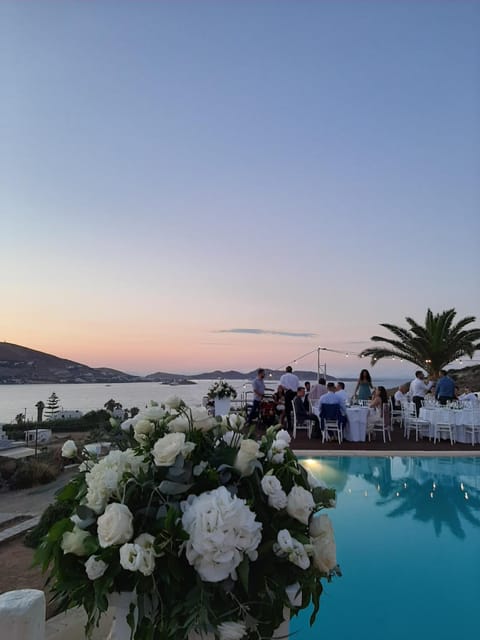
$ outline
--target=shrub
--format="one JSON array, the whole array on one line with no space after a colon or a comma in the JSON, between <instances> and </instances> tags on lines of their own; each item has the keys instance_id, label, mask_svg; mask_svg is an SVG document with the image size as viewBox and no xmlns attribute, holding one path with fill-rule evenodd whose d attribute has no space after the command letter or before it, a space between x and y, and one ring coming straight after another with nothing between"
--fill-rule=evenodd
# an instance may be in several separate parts
<instances>
[{"instance_id":1,"label":"shrub","mask_svg":"<svg viewBox=\"0 0 480 640\"><path fill-rule=\"evenodd\" d=\"M20 489L29 488L39 484L46 484L56 479L60 472L58 466L49 462L31 459L20 463L10 481L12 489Z\"/></svg>"}]
</instances>

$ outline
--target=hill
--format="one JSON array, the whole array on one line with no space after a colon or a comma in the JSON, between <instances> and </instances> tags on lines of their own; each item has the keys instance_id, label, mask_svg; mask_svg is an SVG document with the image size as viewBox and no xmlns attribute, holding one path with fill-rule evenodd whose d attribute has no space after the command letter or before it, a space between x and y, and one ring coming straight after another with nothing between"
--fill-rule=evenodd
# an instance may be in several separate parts
<instances>
[{"instance_id":1,"label":"hill","mask_svg":"<svg viewBox=\"0 0 480 640\"><path fill-rule=\"evenodd\" d=\"M138 380L138 377L110 368L92 368L82 364L29 348L9 343L4 342L0 344L0 384L68 383L95 383L130 382Z\"/></svg>"}]
</instances>

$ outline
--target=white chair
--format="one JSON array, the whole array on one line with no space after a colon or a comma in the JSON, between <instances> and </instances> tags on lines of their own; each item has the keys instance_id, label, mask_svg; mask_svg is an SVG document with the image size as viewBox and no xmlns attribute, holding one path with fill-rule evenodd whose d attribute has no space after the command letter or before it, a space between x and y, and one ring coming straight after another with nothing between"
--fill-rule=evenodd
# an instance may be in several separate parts
<instances>
[{"instance_id":1,"label":"white chair","mask_svg":"<svg viewBox=\"0 0 480 640\"><path fill-rule=\"evenodd\" d=\"M418 443L419 436L429 436L430 426L431 426L429 421L416 417L416 406L412 401L406 404L404 412L404 436L409 440L411 431L414 431L416 436L416 440Z\"/></svg>"},{"instance_id":2,"label":"white chair","mask_svg":"<svg viewBox=\"0 0 480 640\"><path fill-rule=\"evenodd\" d=\"M391 412L390 410L391 423L392 429L394 424L395 423L399 423L401 429L403 426L404 420L402 407L398 408L390 401L390 406Z\"/></svg>"},{"instance_id":3,"label":"white chair","mask_svg":"<svg viewBox=\"0 0 480 640\"><path fill-rule=\"evenodd\" d=\"M343 437L341 423L342 417L341 415L340 406L336 404L328 404L324 405L320 405L320 419L322 431L322 441L327 443L330 439L330 433L337 437L339 445L340 443L341 445Z\"/></svg>"},{"instance_id":4,"label":"white chair","mask_svg":"<svg viewBox=\"0 0 480 640\"><path fill-rule=\"evenodd\" d=\"M434 434L434 440L433 438L434 445L437 441L440 441L441 437L445 435L449 437L452 446L455 441L453 432L454 428L452 421L452 416L449 409L437 409L435 412L435 416L433 424Z\"/></svg>"},{"instance_id":5,"label":"white chair","mask_svg":"<svg viewBox=\"0 0 480 640\"><path fill-rule=\"evenodd\" d=\"M304 419L300 424L297 420L297 417L295 407L295 400L292 403L293 427L293 438L297 437L296 436L297 430L306 429L307 431L308 438L311 439L312 428L314 423L314 421L310 419Z\"/></svg>"},{"instance_id":6,"label":"white chair","mask_svg":"<svg viewBox=\"0 0 480 640\"><path fill-rule=\"evenodd\" d=\"M369 442L371 441L371 436L376 432L381 432L383 436L383 442L386 443L386 435L391 442L391 408L389 404L384 403L382 408L381 417L374 421L370 421L367 425L367 434Z\"/></svg>"},{"instance_id":7,"label":"white chair","mask_svg":"<svg viewBox=\"0 0 480 640\"><path fill-rule=\"evenodd\" d=\"M472 407L464 410L467 416L464 425L465 431L465 435L471 434L471 441L473 447L477 439L476 438L477 434L480 441L480 411Z\"/></svg>"}]
</instances>

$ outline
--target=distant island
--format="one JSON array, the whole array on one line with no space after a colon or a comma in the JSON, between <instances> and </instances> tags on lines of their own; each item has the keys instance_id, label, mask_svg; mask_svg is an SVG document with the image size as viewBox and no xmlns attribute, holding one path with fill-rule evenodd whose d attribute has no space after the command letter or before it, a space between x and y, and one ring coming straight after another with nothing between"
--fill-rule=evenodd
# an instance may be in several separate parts
<instances>
[{"instance_id":1,"label":"distant island","mask_svg":"<svg viewBox=\"0 0 480 640\"><path fill-rule=\"evenodd\" d=\"M245 372L233 370L224 371L218 370L191 375L159 371L143 376L133 375L107 367L93 368L83 364L12 343L4 342L0 344L0 384L44 384L48 383L65 384L106 383L158 382L163 384L180 385L195 384L196 380L225 379L234 380L243 379L252 380L256 375L256 370ZM302 380L315 380L318 374L313 371L295 371ZM284 371L272 370L267 370L267 377L278 379ZM333 376L326 376L330 380L335 380Z\"/></svg>"},{"instance_id":2,"label":"distant island","mask_svg":"<svg viewBox=\"0 0 480 640\"><path fill-rule=\"evenodd\" d=\"M256 375L256 370L245 372L234 370L223 371L217 370L192 375L159 371L143 376L133 375L107 367L93 368L86 365L26 347L5 342L0 344L0 384L61 384L110 383L157 382L168 385L190 385L199 380L219 379L236 380L252 380ZM480 390L480 365L476 365L449 371L460 386L468 386L475 390ZM318 372L305 370L296 370L295 372L301 380L315 380ZM284 371L266 369L266 381L268 387L268 379L278 380ZM347 382L357 379L345 377L341 379ZM327 380L336 380L336 377L327 375Z\"/></svg>"}]
</instances>

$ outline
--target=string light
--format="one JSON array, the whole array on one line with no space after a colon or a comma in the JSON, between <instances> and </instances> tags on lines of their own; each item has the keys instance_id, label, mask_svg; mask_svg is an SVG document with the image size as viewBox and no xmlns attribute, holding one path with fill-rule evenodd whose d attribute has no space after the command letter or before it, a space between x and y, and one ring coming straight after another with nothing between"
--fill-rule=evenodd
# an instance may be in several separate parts
<instances>
[{"instance_id":1,"label":"string light","mask_svg":"<svg viewBox=\"0 0 480 640\"><path fill-rule=\"evenodd\" d=\"M329 347L317 346L317 347L281 365L271 368L275 371L283 370L286 366L294 364L295 365L305 358L321 351L342 355L346 358L354 356L364 359L362 358L368 357L360 353L353 353L348 351L330 348ZM402 364L406 362L403 358L399 358L396 356L391 356L391 361L397 360ZM473 363L480 362L480 359L473 358L468 361ZM463 365L463 360L458 358L453 361ZM431 359L426 359L425 364L429 365L432 363ZM375 357L372 357L372 362L376 362L379 360ZM273 376L270 372L269 377Z\"/></svg>"}]
</instances>

